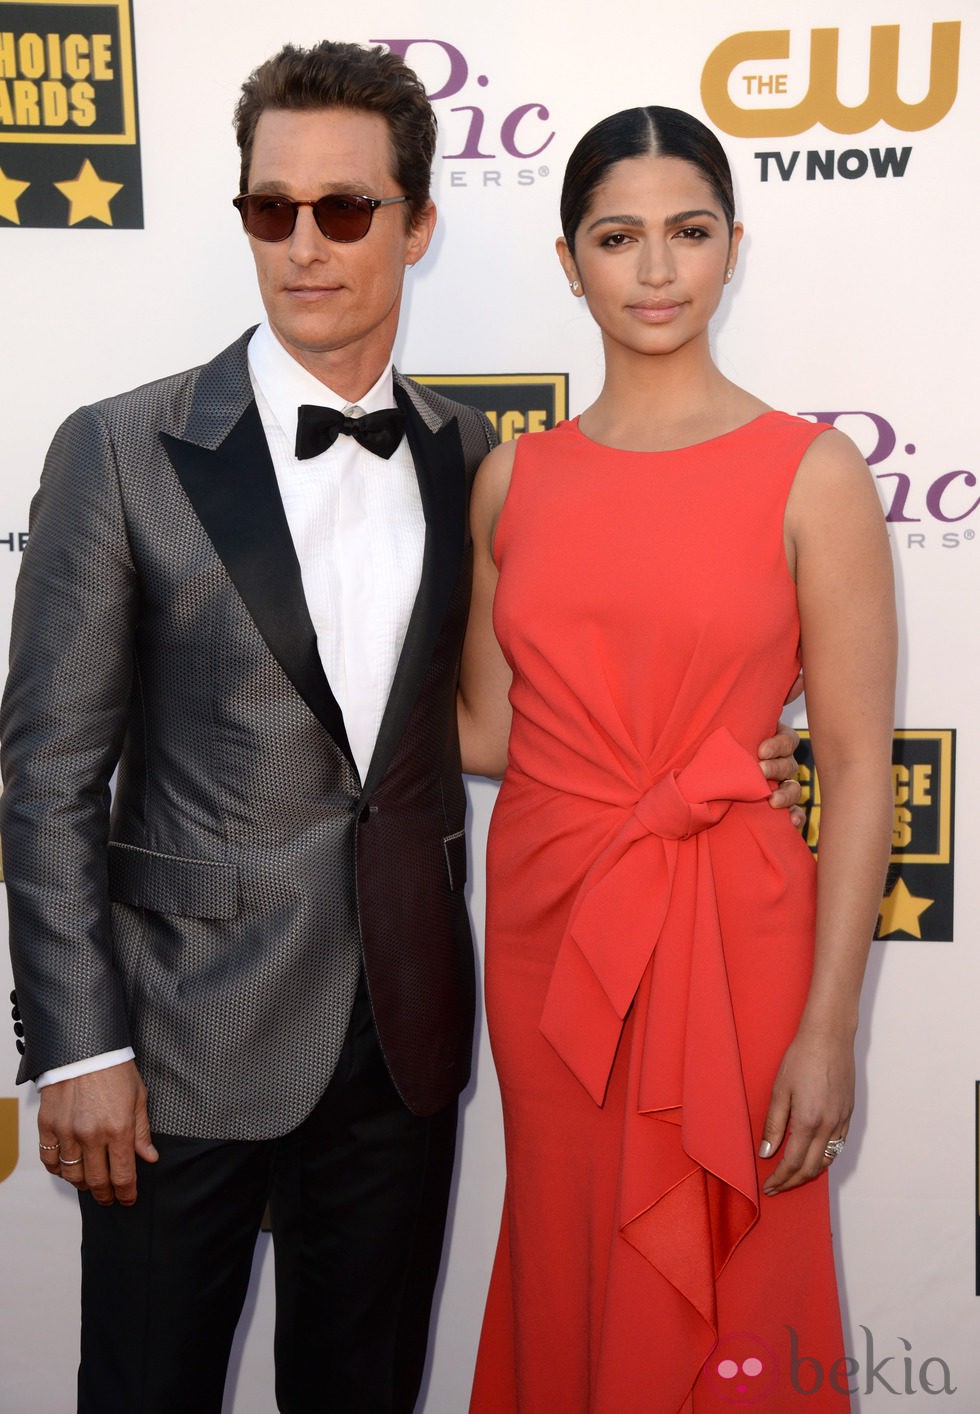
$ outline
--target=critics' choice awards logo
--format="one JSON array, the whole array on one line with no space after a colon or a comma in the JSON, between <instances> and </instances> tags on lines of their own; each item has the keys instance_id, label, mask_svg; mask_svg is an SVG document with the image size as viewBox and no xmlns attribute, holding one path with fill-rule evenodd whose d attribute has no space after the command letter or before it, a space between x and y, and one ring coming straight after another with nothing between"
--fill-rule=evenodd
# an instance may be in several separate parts
<instances>
[{"instance_id":1,"label":"critics' choice awards logo","mask_svg":"<svg viewBox=\"0 0 980 1414\"><path fill-rule=\"evenodd\" d=\"M0 0L0 226L123 228L142 228L143 220L131 0L107 0L103 3L74 3L70 0Z\"/></svg>"},{"instance_id":2,"label":"critics' choice awards logo","mask_svg":"<svg viewBox=\"0 0 980 1414\"><path fill-rule=\"evenodd\" d=\"M523 433L548 430L567 417L568 395L568 374L458 375L413 375L414 380L453 400L476 408L487 416L501 441L512 440Z\"/></svg>"},{"instance_id":3,"label":"critics' choice awards logo","mask_svg":"<svg viewBox=\"0 0 980 1414\"><path fill-rule=\"evenodd\" d=\"M17 1165L19 1153L19 1112L17 1099L4 1097L0 1099L0 1184L12 1174Z\"/></svg>"},{"instance_id":4,"label":"critics' choice awards logo","mask_svg":"<svg viewBox=\"0 0 980 1414\"><path fill-rule=\"evenodd\" d=\"M932 23L927 90L923 96L906 97L910 84L901 61L903 54L916 57L917 34L907 35L898 24L871 26L865 80L843 63L840 29L823 28L810 31L770 30L737 33L723 40L708 57L702 73L701 96L706 115L720 130L742 139L793 137L819 125L831 133L848 136L863 133L881 123L900 133L917 133L936 125L950 112L957 94L961 24L957 20ZM913 149L907 146L824 148L802 151L762 150L754 153L761 181L817 180L904 177ZM839 93L850 90L853 82L865 97L854 103L844 102ZM847 32L844 47L847 56L864 35ZM809 64L803 59L809 47Z\"/></svg>"},{"instance_id":5,"label":"critics' choice awards logo","mask_svg":"<svg viewBox=\"0 0 980 1414\"><path fill-rule=\"evenodd\" d=\"M894 805L891 861L875 934L878 939L899 938L926 941L950 941L953 937L953 825L955 758L955 730L902 729L894 732L892 773ZM814 853L819 851L821 800L819 775L814 766L809 733L804 730L797 755L806 821L803 835Z\"/></svg>"},{"instance_id":6,"label":"critics' choice awards logo","mask_svg":"<svg viewBox=\"0 0 980 1414\"><path fill-rule=\"evenodd\" d=\"M378 38L369 42L383 45L400 56L416 71L437 111L445 145L443 161L456 164L449 171L449 186L497 188L506 185L528 186L550 175L550 167L541 160L555 138L549 107L536 96L515 102L513 93L502 99L490 75L470 63L463 51L445 39L419 38Z\"/></svg>"}]
</instances>

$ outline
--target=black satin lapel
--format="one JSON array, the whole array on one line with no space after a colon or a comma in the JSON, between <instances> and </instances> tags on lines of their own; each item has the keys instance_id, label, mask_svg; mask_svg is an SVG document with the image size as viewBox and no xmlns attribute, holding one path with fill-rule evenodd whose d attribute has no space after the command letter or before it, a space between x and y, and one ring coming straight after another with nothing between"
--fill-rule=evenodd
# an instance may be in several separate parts
<instances>
[{"instance_id":1,"label":"black satin lapel","mask_svg":"<svg viewBox=\"0 0 980 1414\"><path fill-rule=\"evenodd\" d=\"M343 717L327 681L317 649L316 636L304 596L300 571L257 408L253 400L225 439L214 450L161 433L164 448L196 513L268 647L311 710L321 720L340 749L352 758Z\"/></svg>"},{"instance_id":2,"label":"black satin lapel","mask_svg":"<svg viewBox=\"0 0 980 1414\"><path fill-rule=\"evenodd\" d=\"M425 425L407 394L396 383L395 400L406 416L406 431L415 466L426 524L426 535L420 584L363 791L368 795L387 770L415 704L455 585L466 543L468 490L459 428L454 418L435 433Z\"/></svg>"}]
</instances>

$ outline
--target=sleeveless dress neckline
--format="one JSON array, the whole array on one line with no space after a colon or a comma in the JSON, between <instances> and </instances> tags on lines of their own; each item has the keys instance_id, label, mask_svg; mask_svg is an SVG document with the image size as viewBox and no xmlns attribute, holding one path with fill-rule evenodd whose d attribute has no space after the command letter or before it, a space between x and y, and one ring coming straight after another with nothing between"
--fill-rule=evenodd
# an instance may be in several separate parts
<instances>
[{"instance_id":1,"label":"sleeveless dress neckline","mask_svg":"<svg viewBox=\"0 0 980 1414\"><path fill-rule=\"evenodd\" d=\"M636 450L625 448L617 448L590 438L580 427L580 414L565 423L590 446L603 453L639 457L656 457L678 455L709 448L713 445L748 431L767 418L774 416L785 416L774 409L768 409L748 421L709 438L677 448L668 448L657 450Z\"/></svg>"}]
</instances>

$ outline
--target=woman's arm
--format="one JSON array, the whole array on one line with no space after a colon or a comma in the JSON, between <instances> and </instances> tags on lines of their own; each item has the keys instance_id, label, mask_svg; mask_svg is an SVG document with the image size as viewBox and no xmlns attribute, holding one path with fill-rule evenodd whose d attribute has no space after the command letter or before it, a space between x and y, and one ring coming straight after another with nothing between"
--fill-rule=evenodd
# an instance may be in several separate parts
<instances>
[{"instance_id":1,"label":"woman's arm","mask_svg":"<svg viewBox=\"0 0 980 1414\"><path fill-rule=\"evenodd\" d=\"M835 430L817 438L802 460L786 508L787 553L797 584L808 715L821 790L815 953L812 979L799 1027L777 1073L763 1135L763 1158L786 1142L781 1161L765 1185L767 1195L785 1191L817 1176L827 1164L825 1144L846 1134L854 1100L853 1046L862 981L882 895L892 829L891 749L897 636L890 546L873 481L856 446Z\"/></svg>"},{"instance_id":2,"label":"woman's arm","mask_svg":"<svg viewBox=\"0 0 980 1414\"><path fill-rule=\"evenodd\" d=\"M493 538L510 482L516 444L513 440L496 447L484 460L477 472L472 493L470 514L474 553L474 576L470 610L463 650L457 706L463 773L500 778L506 769L511 712L508 696L512 675L496 639L491 618L498 573L493 557Z\"/></svg>"}]
</instances>

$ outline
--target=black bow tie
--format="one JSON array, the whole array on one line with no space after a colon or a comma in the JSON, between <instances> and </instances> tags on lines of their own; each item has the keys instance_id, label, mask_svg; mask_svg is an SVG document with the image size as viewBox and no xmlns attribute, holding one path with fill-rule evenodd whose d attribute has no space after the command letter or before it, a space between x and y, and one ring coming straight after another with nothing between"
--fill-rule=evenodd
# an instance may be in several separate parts
<instances>
[{"instance_id":1,"label":"black bow tie","mask_svg":"<svg viewBox=\"0 0 980 1414\"><path fill-rule=\"evenodd\" d=\"M299 409L295 453L297 459L308 459L318 455L333 445L339 434L350 435L367 450L385 459L389 459L400 444L404 432L405 418L398 408L385 409L353 418L335 409L313 405L302 405Z\"/></svg>"}]
</instances>

